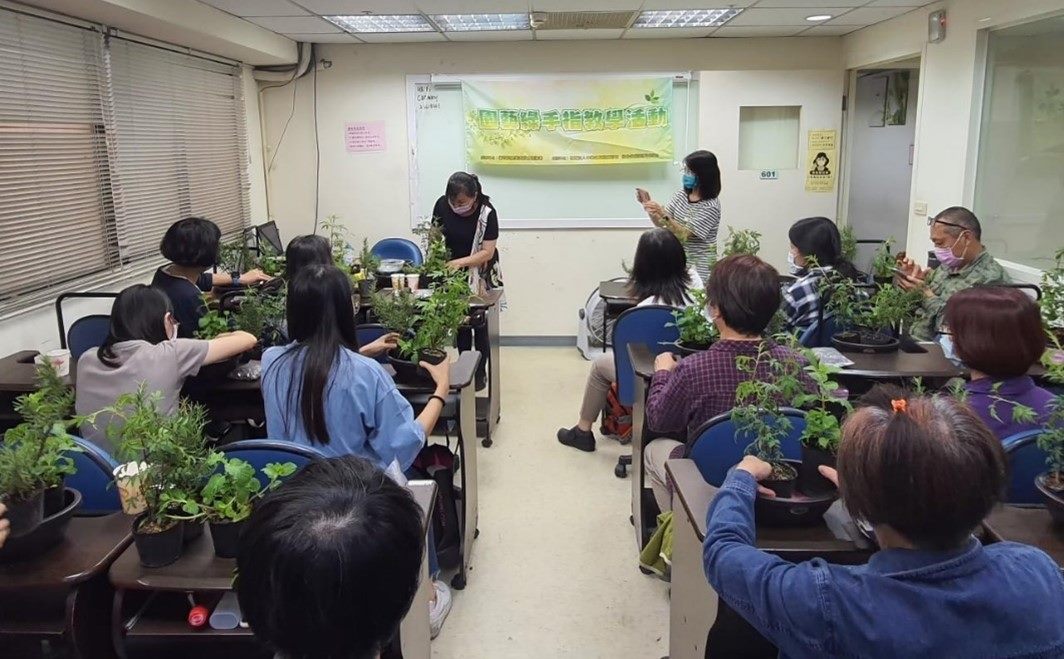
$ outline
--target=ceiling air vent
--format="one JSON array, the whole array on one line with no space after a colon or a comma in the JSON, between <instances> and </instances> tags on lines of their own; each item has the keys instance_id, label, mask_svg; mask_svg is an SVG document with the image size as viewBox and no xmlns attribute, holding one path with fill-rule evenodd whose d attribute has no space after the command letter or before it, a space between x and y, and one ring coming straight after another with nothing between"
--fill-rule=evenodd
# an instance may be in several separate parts
<instances>
[{"instance_id":1,"label":"ceiling air vent","mask_svg":"<svg viewBox=\"0 0 1064 659\"><path fill-rule=\"evenodd\" d=\"M547 12L544 24L537 26L537 30L607 29L624 29L628 27L638 12L634 11L618 11L614 12Z\"/></svg>"}]
</instances>

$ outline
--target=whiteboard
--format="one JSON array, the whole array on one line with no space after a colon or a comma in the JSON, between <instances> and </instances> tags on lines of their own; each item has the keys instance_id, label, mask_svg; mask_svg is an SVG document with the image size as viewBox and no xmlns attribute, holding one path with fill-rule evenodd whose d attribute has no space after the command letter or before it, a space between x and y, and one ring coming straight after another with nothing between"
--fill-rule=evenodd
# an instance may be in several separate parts
<instances>
[{"instance_id":1,"label":"whiteboard","mask_svg":"<svg viewBox=\"0 0 1064 659\"><path fill-rule=\"evenodd\" d=\"M655 200L664 201L681 187L681 163L684 156L697 148L698 112L698 80L691 74L643 74L639 77L666 75L674 77L674 105L673 120L675 161L671 163L632 163L616 165L496 166L479 164L472 168L466 157L463 103L460 80L465 79L484 79L492 76L461 76L407 75L407 98L410 168L411 225L415 226L429 219L436 201L444 192L447 180L454 171L473 171L480 178L485 194L490 196L500 218L500 227L510 229L562 229L647 227L650 223L635 199L635 187L646 188ZM603 75L584 74L549 77L622 77L618 74Z\"/></svg>"}]
</instances>

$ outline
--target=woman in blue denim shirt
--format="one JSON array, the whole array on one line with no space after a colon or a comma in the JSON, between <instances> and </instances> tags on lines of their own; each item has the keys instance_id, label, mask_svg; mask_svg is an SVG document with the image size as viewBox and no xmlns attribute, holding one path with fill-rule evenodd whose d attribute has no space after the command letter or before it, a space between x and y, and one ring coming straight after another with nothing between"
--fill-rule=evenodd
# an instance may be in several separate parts
<instances>
[{"instance_id":1,"label":"woman in blue denim shirt","mask_svg":"<svg viewBox=\"0 0 1064 659\"><path fill-rule=\"evenodd\" d=\"M755 548L754 501L761 480L770 476L770 465L748 455L728 476L711 505L704 548L705 568L709 582L723 600L780 649L781 657L860 657L864 658L967 657L1047 658L1064 656L1064 580L1054 560L1034 547L1007 542L983 546L970 534L998 501L1007 481L1007 462L1000 443L968 407L948 397L893 399L857 410L845 423L838 458L838 473L823 466L823 475L837 480L847 510L872 524L881 548L865 566L829 565L820 558L794 565Z\"/></svg>"}]
</instances>

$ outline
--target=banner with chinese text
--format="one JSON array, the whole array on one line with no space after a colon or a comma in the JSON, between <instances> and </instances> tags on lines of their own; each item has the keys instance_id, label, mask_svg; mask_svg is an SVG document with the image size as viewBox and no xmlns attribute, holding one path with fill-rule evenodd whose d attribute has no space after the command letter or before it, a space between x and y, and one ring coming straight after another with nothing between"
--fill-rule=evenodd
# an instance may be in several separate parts
<instances>
[{"instance_id":1,"label":"banner with chinese text","mask_svg":"<svg viewBox=\"0 0 1064 659\"><path fill-rule=\"evenodd\" d=\"M669 78L604 78L600 79L535 79L516 81L466 81L462 83L468 160L473 165L544 165L652 163L673 161L673 81Z\"/></svg>"}]
</instances>

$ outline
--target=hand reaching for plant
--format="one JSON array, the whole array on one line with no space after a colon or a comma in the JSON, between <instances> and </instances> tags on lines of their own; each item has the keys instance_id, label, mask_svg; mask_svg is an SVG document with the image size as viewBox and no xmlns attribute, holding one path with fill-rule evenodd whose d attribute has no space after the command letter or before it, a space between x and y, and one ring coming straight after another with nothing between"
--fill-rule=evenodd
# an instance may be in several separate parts
<instances>
[{"instance_id":1,"label":"hand reaching for plant","mask_svg":"<svg viewBox=\"0 0 1064 659\"><path fill-rule=\"evenodd\" d=\"M2 517L6 512L6 506L0 503L0 546L2 548L8 536L10 525L10 521Z\"/></svg>"},{"instance_id":2,"label":"hand reaching for plant","mask_svg":"<svg viewBox=\"0 0 1064 659\"><path fill-rule=\"evenodd\" d=\"M393 332L384 335L364 346L360 348L359 353L368 357L375 357L387 351L398 347L399 334Z\"/></svg>"},{"instance_id":3,"label":"hand reaching for plant","mask_svg":"<svg viewBox=\"0 0 1064 659\"><path fill-rule=\"evenodd\" d=\"M251 285L272 280L273 278L265 273L260 269L253 269L240 275L240 283L243 285Z\"/></svg>"},{"instance_id":4,"label":"hand reaching for plant","mask_svg":"<svg viewBox=\"0 0 1064 659\"><path fill-rule=\"evenodd\" d=\"M746 455L736 467L737 470L745 471L753 476L757 482L770 478L774 469L771 464L753 455ZM776 497L775 492L758 484L758 493L765 497Z\"/></svg>"},{"instance_id":5,"label":"hand reaching for plant","mask_svg":"<svg viewBox=\"0 0 1064 659\"><path fill-rule=\"evenodd\" d=\"M666 352L658 355L655 359L654 366L656 371L664 371L668 372L674 370L678 362L676 355Z\"/></svg>"},{"instance_id":6,"label":"hand reaching for plant","mask_svg":"<svg viewBox=\"0 0 1064 659\"><path fill-rule=\"evenodd\" d=\"M449 359L445 359L441 363L434 365L424 361L418 364L428 372L437 386L437 395L445 395L450 387L450 364Z\"/></svg>"}]
</instances>

